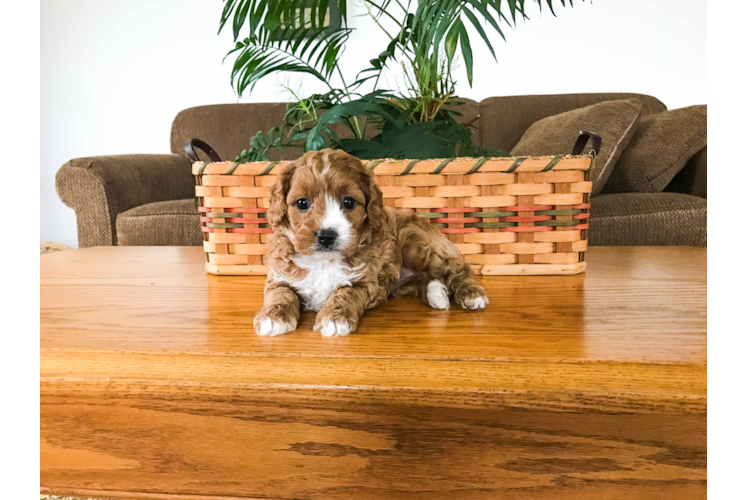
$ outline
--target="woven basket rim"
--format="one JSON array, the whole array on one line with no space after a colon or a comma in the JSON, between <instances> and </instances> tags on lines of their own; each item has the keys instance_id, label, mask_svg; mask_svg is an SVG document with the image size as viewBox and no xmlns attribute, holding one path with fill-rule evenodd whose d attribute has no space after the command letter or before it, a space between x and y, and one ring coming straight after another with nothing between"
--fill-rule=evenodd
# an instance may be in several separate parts
<instances>
[{"instance_id":1,"label":"woven basket rim","mask_svg":"<svg viewBox=\"0 0 748 500\"><path fill-rule=\"evenodd\" d=\"M594 155L566 155L495 157L474 158L470 157L426 159L425 160L393 159L360 160L366 169L377 175L441 174L446 175L455 174L533 172L545 172L551 170L590 170L594 164ZM276 168L292 164L297 160L281 160L279 161L261 161L240 163L231 161L213 162L196 161L192 164L192 175L249 175L262 176L271 174ZM403 168L398 172L392 170L394 165ZM569 162L577 163L569 166Z\"/></svg>"},{"instance_id":2,"label":"woven basket rim","mask_svg":"<svg viewBox=\"0 0 748 500\"><path fill-rule=\"evenodd\" d=\"M592 158L590 154L576 155L567 154L565 155L526 155L489 157L460 157L450 158L451 161L460 162L476 161L485 158L489 161L515 161L521 158L528 160L537 160L552 159L558 157L562 159L579 159ZM208 165L215 164L231 164L238 163L238 165L266 165L271 163L282 164L291 163L297 160L288 160L268 161L264 160L251 162L236 162L228 160L223 160L219 162L207 161L196 161L192 164L204 164ZM397 162L413 162L411 161L426 162L442 161L448 158L410 159L404 159L385 158L381 159L370 159L358 160L365 164L369 163L373 161L378 161L382 164Z\"/></svg>"}]
</instances>

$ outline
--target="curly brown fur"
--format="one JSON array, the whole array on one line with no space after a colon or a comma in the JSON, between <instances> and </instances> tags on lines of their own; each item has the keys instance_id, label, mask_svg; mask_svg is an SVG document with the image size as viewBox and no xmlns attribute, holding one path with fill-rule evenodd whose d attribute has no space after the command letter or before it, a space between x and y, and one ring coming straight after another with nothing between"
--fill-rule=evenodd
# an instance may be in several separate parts
<instances>
[{"instance_id":1,"label":"curly brown fur","mask_svg":"<svg viewBox=\"0 0 748 500\"><path fill-rule=\"evenodd\" d=\"M449 307L449 296L463 309L483 309L488 302L487 296L457 248L432 225L412 212L397 212L383 206L381 191L360 161L344 152L330 149L308 153L282 171L271 190L268 219L275 230L268 242L268 272L264 306L254 319L255 330L261 335L277 335L296 329L301 308L318 311L314 329L326 336L346 335L356 330L363 312L384 302L391 296L419 296L431 307L445 309Z\"/></svg>"}]
</instances>

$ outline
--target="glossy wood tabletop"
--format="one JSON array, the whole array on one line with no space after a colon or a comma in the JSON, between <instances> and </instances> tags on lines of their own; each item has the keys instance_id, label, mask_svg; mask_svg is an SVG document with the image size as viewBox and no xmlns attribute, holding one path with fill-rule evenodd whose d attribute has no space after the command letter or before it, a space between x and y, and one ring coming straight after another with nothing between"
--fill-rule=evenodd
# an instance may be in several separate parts
<instances>
[{"instance_id":1,"label":"glossy wood tabletop","mask_svg":"<svg viewBox=\"0 0 748 500\"><path fill-rule=\"evenodd\" d=\"M324 338L311 330L315 313L303 313L299 330L277 338L257 337L251 320L261 305L264 278L206 275L202 248L102 247L41 256L41 483L43 492L122 498L184 499L241 498L356 499L507 498L702 498L706 496L706 250L682 247L590 248L586 274L574 276L482 277L491 302L485 311L432 310L417 299L397 299L366 313L356 334L340 338Z\"/></svg>"}]
</instances>

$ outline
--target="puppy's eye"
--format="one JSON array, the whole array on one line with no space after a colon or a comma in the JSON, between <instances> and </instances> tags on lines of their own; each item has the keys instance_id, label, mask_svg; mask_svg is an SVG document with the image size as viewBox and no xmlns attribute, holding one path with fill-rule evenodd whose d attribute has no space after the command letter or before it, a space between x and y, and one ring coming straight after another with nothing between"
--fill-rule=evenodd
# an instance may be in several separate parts
<instances>
[{"instance_id":1,"label":"puppy's eye","mask_svg":"<svg viewBox=\"0 0 748 500\"><path fill-rule=\"evenodd\" d=\"M348 210L352 210L355 206L356 202L352 197L348 196L343 199L343 207Z\"/></svg>"},{"instance_id":2,"label":"puppy's eye","mask_svg":"<svg viewBox=\"0 0 748 500\"><path fill-rule=\"evenodd\" d=\"M305 198L301 198L296 201L296 205L297 209L301 211L305 211L309 209L309 200Z\"/></svg>"}]
</instances>

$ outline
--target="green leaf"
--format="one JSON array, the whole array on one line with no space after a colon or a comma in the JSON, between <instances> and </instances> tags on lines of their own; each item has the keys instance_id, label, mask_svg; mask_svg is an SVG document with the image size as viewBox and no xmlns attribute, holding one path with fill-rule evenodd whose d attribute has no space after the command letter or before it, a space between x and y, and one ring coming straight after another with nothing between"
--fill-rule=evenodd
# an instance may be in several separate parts
<instances>
[{"instance_id":1,"label":"green leaf","mask_svg":"<svg viewBox=\"0 0 748 500\"><path fill-rule=\"evenodd\" d=\"M452 63L454 55L456 51L460 31L463 27L462 21L458 19L452 26L447 34L445 41L445 48L448 60L450 68Z\"/></svg>"},{"instance_id":2,"label":"green leaf","mask_svg":"<svg viewBox=\"0 0 748 500\"><path fill-rule=\"evenodd\" d=\"M308 137L308 132L300 132L292 136L289 140L289 142L295 142L299 140L306 139L307 135Z\"/></svg>"},{"instance_id":3,"label":"green leaf","mask_svg":"<svg viewBox=\"0 0 748 500\"><path fill-rule=\"evenodd\" d=\"M494 51L493 47L489 40L487 35L480 24L478 20L473 13L468 10L465 10L464 13L468 18L484 41L484 42L493 56L494 60L496 60L496 55ZM501 36L503 37L503 33Z\"/></svg>"},{"instance_id":4,"label":"green leaf","mask_svg":"<svg viewBox=\"0 0 748 500\"><path fill-rule=\"evenodd\" d=\"M468 3L474 7L506 42L506 39L499 25L489 11L485 4L477 0L468 0ZM471 22L482 35L486 43L490 46L490 43L487 38L474 13L468 9L464 9L463 12L470 18Z\"/></svg>"},{"instance_id":5,"label":"green leaf","mask_svg":"<svg viewBox=\"0 0 748 500\"><path fill-rule=\"evenodd\" d=\"M220 20L218 33L220 34L226 23L230 17L231 13L234 9L237 0L225 0L225 3Z\"/></svg>"},{"instance_id":6,"label":"green leaf","mask_svg":"<svg viewBox=\"0 0 748 500\"><path fill-rule=\"evenodd\" d=\"M248 12L251 5L250 0L240 0L237 9L233 24L233 33L235 42L239 37L240 31Z\"/></svg>"},{"instance_id":7,"label":"green leaf","mask_svg":"<svg viewBox=\"0 0 748 500\"><path fill-rule=\"evenodd\" d=\"M466 66L466 71L468 79L469 84L472 88L473 72L473 63L472 50L470 44L469 37L466 30L463 25L463 27L460 31L460 41L463 58L465 62Z\"/></svg>"}]
</instances>

